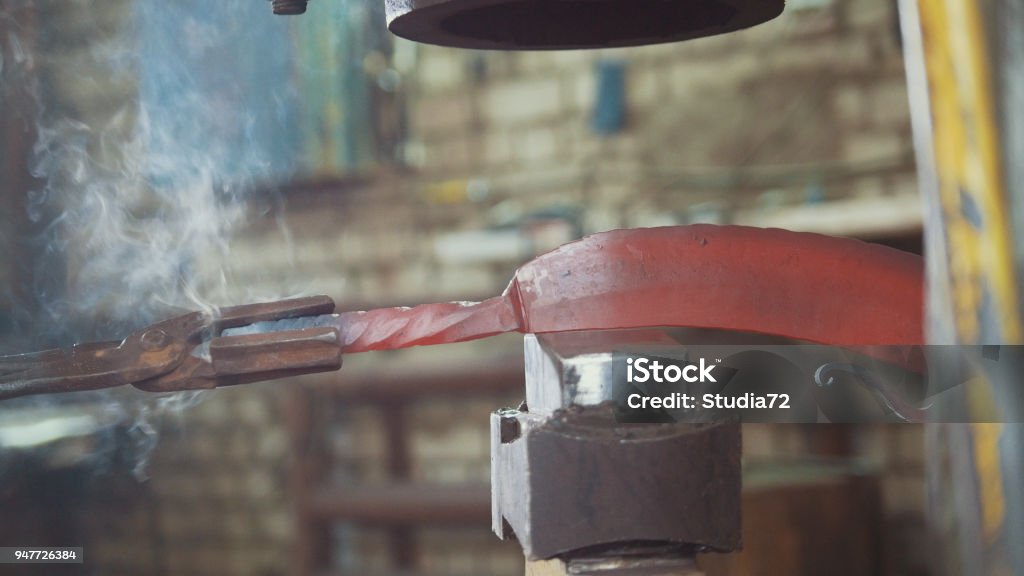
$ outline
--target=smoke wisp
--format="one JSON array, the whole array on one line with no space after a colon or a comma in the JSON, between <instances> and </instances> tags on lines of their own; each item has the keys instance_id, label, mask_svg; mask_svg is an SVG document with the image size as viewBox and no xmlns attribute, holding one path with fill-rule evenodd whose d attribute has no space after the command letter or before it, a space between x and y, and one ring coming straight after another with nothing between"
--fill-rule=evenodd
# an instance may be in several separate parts
<instances>
[{"instance_id":1,"label":"smoke wisp","mask_svg":"<svg viewBox=\"0 0 1024 576\"><path fill-rule=\"evenodd\" d=\"M36 3L31 23L16 20L30 11L0 13L12 26L0 56L0 80L5 92L19 91L31 101L35 138L29 168L36 184L27 194L23 214L34 234L22 243L31 254L19 280L26 286L13 304L16 341L34 348L40 343L63 346L77 342L120 338L138 327L189 308L211 313L236 290L225 271L231 255L231 240L246 220L250 189L265 189L290 174L289 109L295 96L288 82L287 29L260 1L81 0ZM161 416L197 402L197 394L156 399L130 390L97 393L116 404L133 437L140 476L156 441ZM32 26L33 49L23 46L28 25ZM60 400L36 398L25 400L35 406Z\"/></svg>"}]
</instances>

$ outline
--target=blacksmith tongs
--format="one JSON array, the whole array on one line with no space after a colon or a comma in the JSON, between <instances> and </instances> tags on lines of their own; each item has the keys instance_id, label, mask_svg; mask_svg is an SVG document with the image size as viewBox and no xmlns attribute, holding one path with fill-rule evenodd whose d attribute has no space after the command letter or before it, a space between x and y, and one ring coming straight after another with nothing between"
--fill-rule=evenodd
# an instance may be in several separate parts
<instances>
[{"instance_id":1,"label":"blacksmith tongs","mask_svg":"<svg viewBox=\"0 0 1024 576\"><path fill-rule=\"evenodd\" d=\"M330 314L336 305L328 296L316 296L272 302L220 308L215 315L201 312L192 312L153 324L132 334L120 342L90 343L63 349L0 357L0 399L33 394L92 390L128 385L151 392L183 391L269 380L296 375L337 370L342 364L338 329L330 326L314 326L300 329L238 335L222 335L222 331L261 322Z\"/></svg>"}]
</instances>

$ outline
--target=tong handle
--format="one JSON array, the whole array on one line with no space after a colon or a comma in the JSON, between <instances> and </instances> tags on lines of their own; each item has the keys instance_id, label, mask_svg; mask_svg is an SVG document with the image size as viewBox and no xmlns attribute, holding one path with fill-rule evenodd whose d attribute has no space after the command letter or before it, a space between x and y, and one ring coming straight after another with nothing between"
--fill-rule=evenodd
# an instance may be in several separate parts
<instances>
[{"instance_id":1,"label":"tong handle","mask_svg":"<svg viewBox=\"0 0 1024 576\"><path fill-rule=\"evenodd\" d=\"M101 389L127 384L130 376L119 365L121 342L114 341L81 344L66 348L6 356L0 356L0 400L33 394L67 392Z\"/></svg>"}]
</instances>

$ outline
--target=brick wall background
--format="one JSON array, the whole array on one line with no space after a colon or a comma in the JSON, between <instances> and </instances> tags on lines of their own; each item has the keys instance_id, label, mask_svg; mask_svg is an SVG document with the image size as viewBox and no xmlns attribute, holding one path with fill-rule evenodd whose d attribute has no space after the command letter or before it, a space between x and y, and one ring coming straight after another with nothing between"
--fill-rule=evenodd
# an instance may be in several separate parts
<instances>
[{"instance_id":1,"label":"brick wall background","mask_svg":"<svg viewBox=\"0 0 1024 576\"><path fill-rule=\"evenodd\" d=\"M230 290L215 297L225 302L319 293L332 295L343 308L480 298L500 293L519 263L582 234L622 227L711 222L787 227L913 245L921 223L894 1L888 0L793 1L780 19L748 31L686 43L630 49L556 53L483 53L397 43L382 69L401 78L396 91L378 93L390 111L377 119L401 118L405 136L392 157L381 156L374 166L343 174L310 169L270 194L254 194L248 225L232 242L226 259L200 263L199 270L225 276ZM89 510L91 560L101 574L288 574L298 534L287 470L296 461L282 398L294 387L329 388L334 378L361 377L385 365L424 369L518 350L521 342L513 336L465 348L430 349L347 358L342 374L205 393L197 406L163 416L161 437L148 468L149 479L124 508L97 501ZM423 400L410 409L412 479L436 482L487 480L487 412L517 402L515 393L486 398ZM883 476L886 539L903 547L887 556L888 574L920 574L923 502L922 429L912 426L853 429L854 457ZM117 21L118 7L101 10L87 3L35 3L73 23L88 22L93 30L49 47L45 67L59 101L87 123L110 123L105 111L132 86L96 84L97 74L75 74L75 55ZM330 448L340 486L383 479L388 458L381 412L372 407L332 403L331 426L318 430ZM496 543L482 526L474 532L431 527L417 533L420 567L444 574L520 574L522 561L514 544ZM339 564L357 574L389 567L388 536L385 531L341 525L332 536ZM744 452L750 459L793 460L814 451L814 427L747 426ZM625 118L620 130L601 135L592 128L601 69L621 65L625 71ZM333 122L328 110L311 109L306 120ZM364 61L367 73L381 74L380 61Z\"/></svg>"}]
</instances>

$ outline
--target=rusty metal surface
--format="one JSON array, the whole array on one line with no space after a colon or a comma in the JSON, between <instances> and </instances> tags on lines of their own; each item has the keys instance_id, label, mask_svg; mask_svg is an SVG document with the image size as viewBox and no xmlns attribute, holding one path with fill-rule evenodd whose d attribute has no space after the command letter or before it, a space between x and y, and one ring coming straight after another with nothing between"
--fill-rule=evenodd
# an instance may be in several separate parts
<instances>
[{"instance_id":1,"label":"rusty metal surface","mask_svg":"<svg viewBox=\"0 0 1024 576\"><path fill-rule=\"evenodd\" d=\"M740 426L731 422L704 425L666 424L636 426L616 424L609 405L562 410L548 417L517 411L505 411L492 415L492 528L502 539L515 535L528 559L542 559L596 546L629 542L666 542L725 551L736 550L740 544Z\"/></svg>"},{"instance_id":2,"label":"rusty metal surface","mask_svg":"<svg viewBox=\"0 0 1024 576\"><path fill-rule=\"evenodd\" d=\"M205 388L341 368L341 357L337 330L330 328L312 328L271 333L221 337L221 331L258 322L329 313L335 307L331 298L321 296L222 308L215 317L199 312L189 313L154 324L137 332L120 342L87 344L66 350L55 350L0 358L0 400L30 394L100 389L130 384L144 390L158 392Z\"/></svg>"},{"instance_id":3,"label":"rusty metal surface","mask_svg":"<svg viewBox=\"0 0 1024 576\"><path fill-rule=\"evenodd\" d=\"M496 50L563 49L615 47L674 42L734 31L765 22L782 13L784 0L428 0L384 0L389 30L400 37L420 42L454 47Z\"/></svg>"},{"instance_id":4,"label":"rusty metal surface","mask_svg":"<svg viewBox=\"0 0 1024 576\"><path fill-rule=\"evenodd\" d=\"M858 346L923 343L923 264L919 256L851 239L781 230L733 226L695 225L657 228L619 230L591 235L541 256L521 267L503 295L480 303L430 304L416 307L343 313L322 322L340 327L347 353L464 341L511 331L538 333L660 326L700 327L774 335L813 343Z\"/></svg>"}]
</instances>

